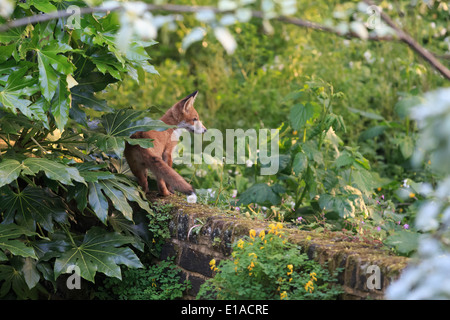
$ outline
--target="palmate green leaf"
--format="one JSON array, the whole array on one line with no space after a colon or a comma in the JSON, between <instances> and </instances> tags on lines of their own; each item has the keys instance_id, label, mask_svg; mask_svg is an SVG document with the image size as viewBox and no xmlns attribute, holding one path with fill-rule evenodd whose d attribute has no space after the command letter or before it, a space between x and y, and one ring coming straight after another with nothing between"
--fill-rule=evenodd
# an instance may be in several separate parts
<instances>
[{"instance_id":1,"label":"palmate green leaf","mask_svg":"<svg viewBox=\"0 0 450 320\"><path fill-rule=\"evenodd\" d=\"M36 49L39 71L39 80L41 91L46 100L50 102L55 94L60 81L60 74L67 75L73 73L75 68L73 64L69 62L67 57L59 54L71 50L71 47L66 44L63 44L55 40L48 45L41 49Z\"/></svg>"},{"instance_id":2,"label":"palmate green leaf","mask_svg":"<svg viewBox=\"0 0 450 320\"><path fill-rule=\"evenodd\" d=\"M26 246L24 242L17 239L25 235L28 236L32 236L36 234L28 229L22 227L15 224L0 224L0 261L4 261L7 260L5 253L5 249L13 255L25 257L31 257L37 259L34 249L31 247Z\"/></svg>"},{"instance_id":3,"label":"palmate green leaf","mask_svg":"<svg viewBox=\"0 0 450 320\"><path fill-rule=\"evenodd\" d=\"M66 208L61 199L50 192L50 191L28 185L24 190L15 192L7 186L0 189L0 211L4 218L2 222L8 224L15 223L31 231L35 231L37 222L44 229L53 233L54 221L65 225L68 222Z\"/></svg>"},{"instance_id":4,"label":"palmate green leaf","mask_svg":"<svg viewBox=\"0 0 450 320\"><path fill-rule=\"evenodd\" d=\"M107 135L114 136L128 136L135 132L139 131L158 130L163 130L173 127L163 123L162 121L158 120L149 119L135 120L142 116L145 112L131 109L123 109L113 113L107 114L102 117L102 123Z\"/></svg>"},{"instance_id":5,"label":"palmate green leaf","mask_svg":"<svg viewBox=\"0 0 450 320\"><path fill-rule=\"evenodd\" d=\"M37 9L40 11L47 13L49 13L57 10L57 9L50 1L46 0L31 0L30 6L31 5L32 5ZM28 2L30 2L29 0Z\"/></svg>"},{"instance_id":6,"label":"palmate green leaf","mask_svg":"<svg viewBox=\"0 0 450 320\"><path fill-rule=\"evenodd\" d=\"M32 102L24 97L32 95L39 90L36 80L28 76L25 75L29 67L22 67L9 75L4 88L0 87L0 103L5 108L16 114L18 109L19 111L30 119L36 119L41 116L34 109L29 107Z\"/></svg>"},{"instance_id":7,"label":"palmate green leaf","mask_svg":"<svg viewBox=\"0 0 450 320\"><path fill-rule=\"evenodd\" d=\"M71 248L56 259L54 267L55 279L61 274L67 272L69 267L76 266L80 269L80 276L89 281L94 282L95 274L100 272L110 277L115 277L121 280L121 274L120 265L124 265L131 268L139 268L143 267L139 259L131 249L122 246L134 242L134 237L128 237L115 233L109 232L101 228L93 227L85 234L84 240L80 243L72 244Z\"/></svg>"},{"instance_id":8,"label":"palmate green leaf","mask_svg":"<svg viewBox=\"0 0 450 320\"><path fill-rule=\"evenodd\" d=\"M128 184L130 182L117 176L113 179L98 180L97 182L91 182L88 184L89 190L89 203L97 216L102 222L106 224L109 206L108 199L110 200L115 209L121 212L125 218L131 221L133 220L133 210L127 201L135 201L143 209L150 213L151 211L147 202L142 197L136 186Z\"/></svg>"},{"instance_id":9,"label":"palmate green leaf","mask_svg":"<svg viewBox=\"0 0 450 320\"><path fill-rule=\"evenodd\" d=\"M138 111L131 109L123 109L116 112L107 114L103 116L101 122L104 132L98 132L91 134L88 140L89 143L93 143L103 151L107 153L112 151L118 156L122 156L126 141L133 145L137 144L144 148L148 148L154 146L150 139L131 139L129 138L131 134L138 131L159 130L163 130L172 127L163 123L162 121L145 118L140 120L136 120L143 115L143 111Z\"/></svg>"},{"instance_id":10,"label":"palmate green leaf","mask_svg":"<svg viewBox=\"0 0 450 320\"><path fill-rule=\"evenodd\" d=\"M24 166L27 168L25 174L35 174L40 171L44 171L45 175L50 179L55 180L67 185L73 185L72 180L82 183L85 183L84 179L80 176L79 172L75 167L71 167L67 166L55 161L43 158L28 158L23 161Z\"/></svg>"},{"instance_id":11,"label":"palmate green leaf","mask_svg":"<svg viewBox=\"0 0 450 320\"><path fill-rule=\"evenodd\" d=\"M20 174L23 169L24 168L22 163L16 160L12 159L4 159L0 164L0 187L1 187L10 183L18 178Z\"/></svg>"},{"instance_id":12,"label":"palmate green leaf","mask_svg":"<svg viewBox=\"0 0 450 320\"><path fill-rule=\"evenodd\" d=\"M103 74L109 73L113 77L118 80L122 80L120 72L124 72L128 70L118 61L112 53L108 52L106 53L97 53L88 57L97 67L99 71Z\"/></svg>"},{"instance_id":13,"label":"palmate green leaf","mask_svg":"<svg viewBox=\"0 0 450 320\"><path fill-rule=\"evenodd\" d=\"M16 294L18 299L38 299L38 291L34 287L32 291L28 286L22 271L23 267L15 264L13 265L0 265L0 283L2 283L0 290L0 298L5 296L12 290Z\"/></svg>"},{"instance_id":14,"label":"palmate green leaf","mask_svg":"<svg viewBox=\"0 0 450 320\"><path fill-rule=\"evenodd\" d=\"M22 38L22 34L25 29L25 27L19 27L17 28L13 28L3 32L0 32L0 43L5 44L11 43L12 41L16 41Z\"/></svg>"},{"instance_id":15,"label":"palmate green leaf","mask_svg":"<svg viewBox=\"0 0 450 320\"><path fill-rule=\"evenodd\" d=\"M73 185L72 180L82 183L85 183L84 178L80 175L78 169L74 167L67 166L56 161L44 158L28 158L21 162L13 159L4 159L0 164L0 187L1 187L10 183L17 179L21 174L30 175L35 175L42 170L49 179L55 180L67 185Z\"/></svg>"}]
</instances>

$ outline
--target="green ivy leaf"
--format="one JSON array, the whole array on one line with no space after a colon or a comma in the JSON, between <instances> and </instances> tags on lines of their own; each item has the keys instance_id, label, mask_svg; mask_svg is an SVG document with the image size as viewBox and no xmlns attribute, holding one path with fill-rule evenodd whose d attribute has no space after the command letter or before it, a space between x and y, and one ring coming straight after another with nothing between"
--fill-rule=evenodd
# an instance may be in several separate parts
<instances>
[{"instance_id":1,"label":"green ivy leaf","mask_svg":"<svg viewBox=\"0 0 450 320\"><path fill-rule=\"evenodd\" d=\"M119 265L123 265L133 268L139 268L143 267L139 259L131 249L127 247L122 247L123 245L133 243L135 237L128 237L115 233L109 232L101 228L93 227L85 235L84 240L80 243L73 243L70 249L56 259L54 268L55 276L55 280L61 274L67 272L68 268L72 266L76 266L80 268L80 276L89 281L94 282L96 272L100 272L110 277L115 277L121 280L121 271Z\"/></svg>"}]
</instances>

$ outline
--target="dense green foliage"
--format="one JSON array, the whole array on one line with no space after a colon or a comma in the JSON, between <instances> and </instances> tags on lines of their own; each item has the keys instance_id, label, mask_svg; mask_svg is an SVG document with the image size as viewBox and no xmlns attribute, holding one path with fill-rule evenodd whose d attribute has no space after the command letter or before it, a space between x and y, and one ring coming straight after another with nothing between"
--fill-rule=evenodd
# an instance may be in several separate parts
<instances>
[{"instance_id":1,"label":"dense green foliage","mask_svg":"<svg viewBox=\"0 0 450 320\"><path fill-rule=\"evenodd\" d=\"M36 291L50 295L59 275L66 272L70 266L77 265L84 279L94 282L96 273L100 272L112 277L121 278L120 264L130 267L143 267L138 257L128 244L144 251L144 235L148 230L133 223L132 202L145 213L152 213L140 190L125 174L121 157L125 143L132 132L164 127L161 122L145 118L143 112L125 108L113 113L106 100L96 98L95 94L130 73L139 81L144 71L157 73L148 62L149 57L144 48L155 43L133 42L126 52L118 51L113 34L120 27L116 16L111 14L100 17L85 15L81 21L81 28L70 30L62 19L52 20L31 26L16 28L0 34L2 44L0 108L1 161L0 166L0 238L5 239L0 245L0 255L3 283L0 295L5 297L11 287L19 298L36 297ZM17 18L52 11L52 7L34 5L30 2L18 4L11 17ZM67 7L70 3L57 3L59 9ZM130 141L150 146L150 141ZM36 285L41 281L46 287Z\"/></svg>"},{"instance_id":2,"label":"dense green foliage","mask_svg":"<svg viewBox=\"0 0 450 320\"><path fill-rule=\"evenodd\" d=\"M123 281L116 278L107 278L98 289L95 297L104 300L171 300L181 298L183 294L190 286L189 282L185 279L184 283L180 281L180 271L170 259L142 269L128 269L123 272Z\"/></svg>"}]
</instances>

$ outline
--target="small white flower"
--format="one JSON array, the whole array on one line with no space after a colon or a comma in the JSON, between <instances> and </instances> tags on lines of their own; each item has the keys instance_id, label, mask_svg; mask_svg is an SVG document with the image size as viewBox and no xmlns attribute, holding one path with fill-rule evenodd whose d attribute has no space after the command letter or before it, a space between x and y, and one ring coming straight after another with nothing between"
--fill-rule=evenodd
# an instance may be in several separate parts
<instances>
[{"instance_id":1,"label":"small white flower","mask_svg":"<svg viewBox=\"0 0 450 320\"><path fill-rule=\"evenodd\" d=\"M190 203L196 203L197 201L197 197L195 193L190 194L192 195L187 196L187 202Z\"/></svg>"},{"instance_id":2,"label":"small white flower","mask_svg":"<svg viewBox=\"0 0 450 320\"><path fill-rule=\"evenodd\" d=\"M403 182L402 187L407 188L411 187L407 184L407 180L409 179L404 179Z\"/></svg>"},{"instance_id":3,"label":"small white flower","mask_svg":"<svg viewBox=\"0 0 450 320\"><path fill-rule=\"evenodd\" d=\"M253 165L253 161L249 159L247 160L246 161L246 166L248 167L252 167Z\"/></svg>"}]
</instances>

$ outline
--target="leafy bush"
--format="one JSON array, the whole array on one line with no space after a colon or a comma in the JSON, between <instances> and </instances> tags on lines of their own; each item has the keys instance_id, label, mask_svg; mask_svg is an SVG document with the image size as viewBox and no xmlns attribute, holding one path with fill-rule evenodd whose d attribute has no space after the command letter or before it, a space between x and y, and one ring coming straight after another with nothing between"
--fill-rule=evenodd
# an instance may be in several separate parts
<instances>
[{"instance_id":1,"label":"leafy bush","mask_svg":"<svg viewBox=\"0 0 450 320\"><path fill-rule=\"evenodd\" d=\"M126 177L127 169L120 159L125 141L150 147L151 141L129 141L129 135L135 131L166 128L161 122L144 117L143 112L126 109L113 112L106 101L97 97L95 93L103 90L110 84L123 79L128 74L138 82L145 72L156 72L148 61L150 57L145 49L156 42L132 41L126 52L119 50L115 41L115 34L120 28L117 13L98 15L88 14L81 16L79 28L69 29L63 17L1 32L0 80L0 202L0 249L2 297L9 293L10 288L18 298L38 298L37 291L48 297L56 286L56 279L75 265L79 267L81 277L94 283L96 273L100 272L112 277L121 278L120 264L130 267L143 267L130 245L143 251L144 239L138 227L132 224L138 211L151 212L147 201L135 182ZM18 2L10 18L17 19L54 10L54 4L43 5L39 2ZM83 6L78 0L54 3L62 10L72 3ZM123 233L125 225L129 230Z\"/></svg>"},{"instance_id":2,"label":"leafy bush","mask_svg":"<svg viewBox=\"0 0 450 320\"><path fill-rule=\"evenodd\" d=\"M188 279L183 282L180 279L180 271L171 260L165 260L157 264L146 267L142 269L126 269L123 273L123 280L119 280L115 278L106 278L96 292L96 297L103 300L171 300L181 298L184 292L191 287Z\"/></svg>"},{"instance_id":3,"label":"leafy bush","mask_svg":"<svg viewBox=\"0 0 450 320\"><path fill-rule=\"evenodd\" d=\"M342 292L336 283L336 274L332 274L318 263L308 259L307 254L299 254L299 248L287 241L280 223L269 225L270 230L261 232L257 236L255 230L250 230L249 235L233 244L232 260L222 260L217 266L214 258L210 263L211 269L216 272L214 277L206 281L201 287L197 299L245 300L249 299L264 300L281 300L288 299L292 300L311 299L335 299Z\"/></svg>"}]
</instances>

